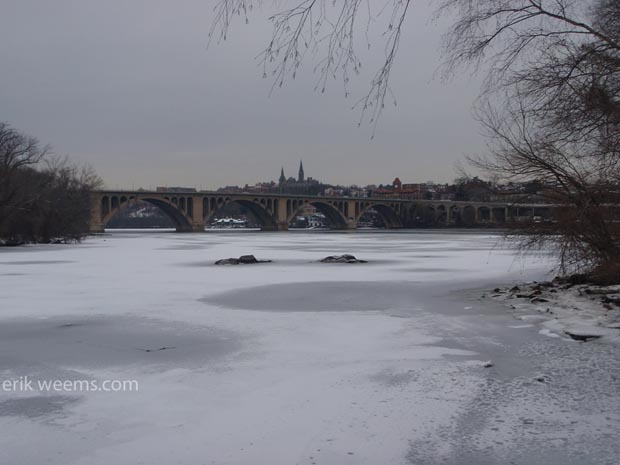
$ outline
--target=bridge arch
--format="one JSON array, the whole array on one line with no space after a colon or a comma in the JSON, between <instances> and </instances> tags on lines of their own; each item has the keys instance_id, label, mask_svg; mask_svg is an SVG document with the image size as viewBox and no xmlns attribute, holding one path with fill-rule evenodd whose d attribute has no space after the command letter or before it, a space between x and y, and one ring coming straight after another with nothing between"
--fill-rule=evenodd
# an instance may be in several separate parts
<instances>
[{"instance_id":1,"label":"bridge arch","mask_svg":"<svg viewBox=\"0 0 620 465\"><path fill-rule=\"evenodd\" d=\"M231 204L236 203L248 209L255 217L263 230L277 230L277 223L275 213L268 208L268 204L265 199L238 199L226 197L226 198L219 197L216 202L212 197L210 204L211 208L204 216L205 225L215 215L226 206Z\"/></svg>"},{"instance_id":2,"label":"bridge arch","mask_svg":"<svg viewBox=\"0 0 620 465\"><path fill-rule=\"evenodd\" d=\"M440 204L436 206L435 215L435 223L441 225L447 225L448 223L448 217L449 211L445 204Z\"/></svg>"},{"instance_id":3,"label":"bridge arch","mask_svg":"<svg viewBox=\"0 0 620 465\"><path fill-rule=\"evenodd\" d=\"M477 209L477 217L479 222L482 222L486 223L491 221L492 217L492 209L487 206L479 206Z\"/></svg>"},{"instance_id":4,"label":"bridge arch","mask_svg":"<svg viewBox=\"0 0 620 465\"><path fill-rule=\"evenodd\" d=\"M399 214L400 208L400 204L376 203L362 203L358 208L356 203L356 215L355 222L356 226L364 214L371 209L376 211L379 215L388 229L403 228L403 223Z\"/></svg>"},{"instance_id":5,"label":"bridge arch","mask_svg":"<svg viewBox=\"0 0 620 465\"><path fill-rule=\"evenodd\" d=\"M448 208L448 216L449 222L448 220L449 225L461 225L462 223L462 209L460 205L450 205Z\"/></svg>"},{"instance_id":6,"label":"bridge arch","mask_svg":"<svg viewBox=\"0 0 620 465\"><path fill-rule=\"evenodd\" d=\"M507 219L507 212L505 207L491 207L491 218L494 223L498 224L502 224L506 223Z\"/></svg>"},{"instance_id":7,"label":"bridge arch","mask_svg":"<svg viewBox=\"0 0 620 465\"><path fill-rule=\"evenodd\" d=\"M470 227L476 224L477 220L477 207L475 206L464 203L459 203L448 208L449 215L448 217L450 226L451 225L462 227Z\"/></svg>"},{"instance_id":8,"label":"bridge arch","mask_svg":"<svg viewBox=\"0 0 620 465\"><path fill-rule=\"evenodd\" d=\"M426 205L421 208L423 209L422 216L422 221L425 226L434 226L436 222L437 216L437 212L435 206L431 205Z\"/></svg>"},{"instance_id":9,"label":"bridge arch","mask_svg":"<svg viewBox=\"0 0 620 465\"><path fill-rule=\"evenodd\" d=\"M191 220L184 212L179 209L178 205L165 198L147 197L129 197L123 196L111 195L101 197L101 204L102 222L103 228L109 222L112 217L129 206L139 202L147 202L157 207L172 220L176 227L177 231L192 231Z\"/></svg>"},{"instance_id":10,"label":"bridge arch","mask_svg":"<svg viewBox=\"0 0 620 465\"><path fill-rule=\"evenodd\" d=\"M344 208L343 202L334 202L333 204L328 201L322 200L294 199L296 200L287 200L287 223L290 223L306 205L311 205L324 215L327 220L329 227L333 229L346 229L348 226L347 218L343 212Z\"/></svg>"}]
</instances>

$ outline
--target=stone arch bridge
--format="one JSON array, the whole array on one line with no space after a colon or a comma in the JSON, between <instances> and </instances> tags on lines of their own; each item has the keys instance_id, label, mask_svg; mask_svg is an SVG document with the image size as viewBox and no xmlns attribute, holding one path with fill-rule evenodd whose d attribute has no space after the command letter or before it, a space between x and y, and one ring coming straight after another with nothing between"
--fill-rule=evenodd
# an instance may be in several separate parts
<instances>
[{"instance_id":1,"label":"stone arch bridge","mask_svg":"<svg viewBox=\"0 0 620 465\"><path fill-rule=\"evenodd\" d=\"M416 223L441 226L455 224L502 224L510 219L531 218L537 216L547 216L549 207L542 205L514 205L506 203L492 203L376 198L329 197L277 194L198 192L179 192L100 190L91 192L91 209L90 232L102 232L110 219L123 208L138 202L147 202L156 206L172 219L178 231L204 231L204 227L219 210L232 203L238 203L252 212L264 230L287 230L289 224L305 206L311 205L323 214L332 229L355 229L365 212L373 211L380 215L387 228L397 228L410 227Z\"/></svg>"}]
</instances>

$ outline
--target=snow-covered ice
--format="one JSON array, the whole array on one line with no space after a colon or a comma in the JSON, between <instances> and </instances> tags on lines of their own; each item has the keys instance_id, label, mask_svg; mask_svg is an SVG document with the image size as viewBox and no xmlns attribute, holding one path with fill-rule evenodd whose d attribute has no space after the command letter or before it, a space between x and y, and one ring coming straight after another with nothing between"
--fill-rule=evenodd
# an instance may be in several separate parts
<instances>
[{"instance_id":1,"label":"snow-covered ice","mask_svg":"<svg viewBox=\"0 0 620 465\"><path fill-rule=\"evenodd\" d=\"M545 278L550 267L546 260L520 259L495 236L470 233L407 232L328 233L324 232L255 233L226 231L201 234L119 233L90 238L80 245L33 246L0 250L0 382L22 379L79 381L134 380L140 389L112 392L0 389L0 464L228 464L232 465L351 464L608 464L620 457L620 367L617 350L608 345L576 343L541 335L535 321L519 322L499 302L480 300L477 289ZM254 265L214 266L214 260L248 254L274 262ZM321 257L346 253L370 261L366 264L321 264Z\"/></svg>"}]
</instances>

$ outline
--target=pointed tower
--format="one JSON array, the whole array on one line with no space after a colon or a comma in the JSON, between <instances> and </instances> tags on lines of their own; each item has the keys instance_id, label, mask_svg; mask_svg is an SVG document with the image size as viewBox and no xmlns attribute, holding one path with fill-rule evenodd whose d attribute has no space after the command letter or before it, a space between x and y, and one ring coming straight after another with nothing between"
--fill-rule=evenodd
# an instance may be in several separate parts
<instances>
[{"instance_id":1,"label":"pointed tower","mask_svg":"<svg viewBox=\"0 0 620 465\"><path fill-rule=\"evenodd\" d=\"M301 159L300 162L298 177L298 182L300 182L300 183L305 181L303 165L303 161Z\"/></svg>"},{"instance_id":2,"label":"pointed tower","mask_svg":"<svg viewBox=\"0 0 620 465\"><path fill-rule=\"evenodd\" d=\"M279 183L282 184L286 182L286 176L285 178L283 167L281 169L281 174L279 179Z\"/></svg>"}]
</instances>

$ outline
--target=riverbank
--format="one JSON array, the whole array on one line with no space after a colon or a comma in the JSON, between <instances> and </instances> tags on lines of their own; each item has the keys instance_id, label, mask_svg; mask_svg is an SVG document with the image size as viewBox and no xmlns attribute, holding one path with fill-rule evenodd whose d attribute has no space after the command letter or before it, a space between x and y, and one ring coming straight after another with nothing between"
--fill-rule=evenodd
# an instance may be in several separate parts
<instances>
[{"instance_id":1,"label":"riverbank","mask_svg":"<svg viewBox=\"0 0 620 465\"><path fill-rule=\"evenodd\" d=\"M504 304L515 317L527 324L537 324L541 326L540 333L552 337L560 337L582 342L592 342L620 344L620 285L610 286L599 286L584 284L573 284L559 280L552 281L523 283L510 288L496 288L484 294L483 297L498 300Z\"/></svg>"}]
</instances>

